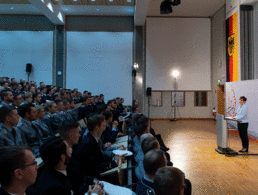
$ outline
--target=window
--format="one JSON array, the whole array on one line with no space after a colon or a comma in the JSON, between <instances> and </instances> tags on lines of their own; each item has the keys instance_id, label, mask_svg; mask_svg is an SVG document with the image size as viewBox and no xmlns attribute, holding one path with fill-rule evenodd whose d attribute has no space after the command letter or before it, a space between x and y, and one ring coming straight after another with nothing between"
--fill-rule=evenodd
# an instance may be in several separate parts
<instances>
[{"instance_id":1,"label":"window","mask_svg":"<svg viewBox=\"0 0 258 195\"><path fill-rule=\"evenodd\" d=\"M207 106L207 92L203 91L197 91L199 92L194 92L195 94L194 93L195 97L195 103L194 101L195 106L199 107L203 106Z\"/></svg>"}]
</instances>

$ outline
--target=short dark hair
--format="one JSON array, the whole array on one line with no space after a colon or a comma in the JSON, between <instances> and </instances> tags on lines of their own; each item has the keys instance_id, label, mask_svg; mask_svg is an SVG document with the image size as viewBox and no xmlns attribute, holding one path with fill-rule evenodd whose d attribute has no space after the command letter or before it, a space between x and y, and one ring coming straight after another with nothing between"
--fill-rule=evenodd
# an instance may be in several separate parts
<instances>
[{"instance_id":1,"label":"short dark hair","mask_svg":"<svg viewBox=\"0 0 258 195\"><path fill-rule=\"evenodd\" d=\"M64 105L67 105L69 103L68 99L63 99L62 101Z\"/></svg>"},{"instance_id":2,"label":"short dark hair","mask_svg":"<svg viewBox=\"0 0 258 195\"><path fill-rule=\"evenodd\" d=\"M61 100L54 100L54 102L58 105L63 101Z\"/></svg>"},{"instance_id":3,"label":"short dark hair","mask_svg":"<svg viewBox=\"0 0 258 195\"><path fill-rule=\"evenodd\" d=\"M0 148L0 184L3 185L1 186L6 188L8 187L12 184L15 170L20 168L25 165L25 150L31 150L29 146L6 146L8 147L4 147Z\"/></svg>"},{"instance_id":4,"label":"short dark hair","mask_svg":"<svg viewBox=\"0 0 258 195\"><path fill-rule=\"evenodd\" d=\"M99 106L98 105L97 110L98 114L100 114L106 110L107 106L104 104L103 104Z\"/></svg>"},{"instance_id":5,"label":"short dark hair","mask_svg":"<svg viewBox=\"0 0 258 195\"><path fill-rule=\"evenodd\" d=\"M81 102L84 102L88 99L90 98L88 97L83 97L81 100Z\"/></svg>"},{"instance_id":6,"label":"short dark hair","mask_svg":"<svg viewBox=\"0 0 258 195\"><path fill-rule=\"evenodd\" d=\"M36 107L31 103L26 103L28 104L24 104L20 106L18 111L20 116L23 118L24 116L25 118L26 113L30 113L29 114L31 113L31 108L34 107Z\"/></svg>"},{"instance_id":7,"label":"short dark hair","mask_svg":"<svg viewBox=\"0 0 258 195\"><path fill-rule=\"evenodd\" d=\"M52 109L53 104L57 104L56 103L52 101L50 102L45 103L44 109L48 112L51 107Z\"/></svg>"},{"instance_id":8,"label":"short dark hair","mask_svg":"<svg viewBox=\"0 0 258 195\"><path fill-rule=\"evenodd\" d=\"M239 98L246 102L247 100L248 99L244 96L242 96Z\"/></svg>"},{"instance_id":9,"label":"short dark hair","mask_svg":"<svg viewBox=\"0 0 258 195\"><path fill-rule=\"evenodd\" d=\"M39 147L40 155L43 161L45 166L53 170L58 164L60 160L62 154L66 154L66 145L63 138L59 136L57 138L56 136L48 139Z\"/></svg>"},{"instance_id":10,"label":"short dark hair","mask_svg":"<svg viewBox=\"0 0 258 195\"><path fill-rule=\"evenodd\" d=\"M62 122L60 126L59 131L60 136L64 138L65 139L67 139L69 134L70 134L72 129L77 128L79 124L77 124L79 123L73 120L66 120Z\"/></svg>"},{"instance_id":11,"label":"short dark hair","mask_svg":"<svg viewBox=\"0 0 258 195\"><path fill-rule=\"evenodd\" d=\"M11 81L10 86L15 86L16 85L17 87L18 83L16 82L12 82Z\"/></svg>"},{"instance_id":12,"label":"short dark hair","mask_svg":"<svg viewBox=\"0 0 258 195\"><path fill-rule=\"evenodd\" d=\"M137 121L137 125L142 124L146 124L147 125L150 119L147 117L143 115L142 114L142 118L141 116Z\"/></svg>"},{"instance_id":13,"label":"short dark hair","mask_svg":"<svg viewBox=\"0 0 258 195\"><path fill-rule=\"evenodd\" d=\"M184 180L185 176L183 172L179 169L174 167L166 166L168 167L163 167L157 170L154 180L154 190L156 195L178 195L180 192L184 184Z\"/></svg>"},{"instance_id":14,"label":"short dark hair","mask_svg":"<svg viewBox=\"0 0 258 195\"><path fill-rule=\"evenodd\" d=\"M135 133L138 139L140 139L140 137L147 129L147 125L145 124L139 124L141 125L137 125L134 130Z\"/></svg>"},{"instance_id":15,"label":"short dark hair","mask_svg":"<svg viewBox=\"0 0 258 195\"><path fill-rule=\"evenodd\" d=\"M4 97L8 96L8 92L13 92L9 89L5 89L7 90L2 90L1 93L1 99L4 100Z\"/></svg>"},{"instance_id":16,"label":"short dark hair","mask_svg":"<svg viewBox=\"0 0 258 195\"><path fill-rule=\"evenodd\" d=\"M36 99L37 97L37 96L41 93L33 93L33 101L35 97Z\"/></svg>"},{"instance_id":17,"label":"short dark hair","mask_svg":"<svg viewBox=\"0 0 258 195\"><path fill-rule=\"evenodd\" d=\"M16 100L17 100L17 97L22 94L18 93L14 93L13 95L13 99Z\"/></svg>"},{"instance_id":18,"label":"short dark hair","mask_svg":"<svg viewBox=\"0 0 258 195\"><path fill-rule=\"evenodd\" d=\"M145 154L151 150L156 149L158 148L159 144L159 143L156 137L148 137L146 138L142 141L141 146L143 153Z\"/></svg>"},{"instance_id":19,"label":"short dark hair","mask_svg":"<svg viewBox=\"0 0 258 195\"><path fill-rule=\"evenodd\" d=\"M12 110L16 109L10 106L5 105L7 106L2 106L0 109L0 123L4 123L5 120L8 115L9 117L12 113Z\"/></svg>"},{"instance_id":20,"label":"short dark hair","mask_svg":"<svg viewBox=\"0 0 258 195\"><path fill-rule=\"evenodd\" d=\"M103 115L105 118L105 120L107 120L114 114L110 111L105 111L104 110Z\"/></svg>"},{"instance_id":21,"label":"short dark hair","mask_svg":"<svg viewBox=\"0 0 258 195\"><path fill-rule=\"evenodd\" d=\"M144 157L143 163L145 172L149 175L154 176L159 168L164 167L166 166L167 162L164 156L164 152L162 150L158 149L154 149L145 154Z\"/></svg>"},{"instance_id":22,"label":"short dark hair","mask_svg":"<svg viewBox=\"0 0 258 195\"><path fill-rule=\"evenodd\" d=\"M133 106L132 109L132 113L134 113L134 111L139 107L137 106Z\"/></svg>"},{"instance_id":23,"label":"short dark hair","mask_svg":"<svg viewBox=\"0 0 258 195\"><path fill-rule=\"evenodd\" d=\"M101 124L105 119L106 118L102 115L96 115L94 116L93 116L88 119L87 126L89 131L93 131L94 130L96 126L101 126Z\"/></svg>"}]
</instances>

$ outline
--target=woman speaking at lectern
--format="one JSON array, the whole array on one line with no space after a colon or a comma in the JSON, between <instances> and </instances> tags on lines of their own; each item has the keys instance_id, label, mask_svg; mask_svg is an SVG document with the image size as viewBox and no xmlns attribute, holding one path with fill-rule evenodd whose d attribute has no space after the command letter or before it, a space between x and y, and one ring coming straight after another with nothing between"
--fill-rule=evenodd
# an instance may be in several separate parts
<instances>
[{"instance_id":1,"label":"woman speaking at lectern","mask_svg":"<svg viewBox=\"0 0 258 195\"><path fill-rule=\"evenodd\" d=\"M247 99L245 96L241 96L239 100L240 107L239 107L237 111L237 115L234 117L233 118L237 120L239 134L241 139L243 148L238 152L248 152L249 143L247 129L248 129L248 125L247 114L248 112L246 103Z\"/></svg>"}]
</instances>

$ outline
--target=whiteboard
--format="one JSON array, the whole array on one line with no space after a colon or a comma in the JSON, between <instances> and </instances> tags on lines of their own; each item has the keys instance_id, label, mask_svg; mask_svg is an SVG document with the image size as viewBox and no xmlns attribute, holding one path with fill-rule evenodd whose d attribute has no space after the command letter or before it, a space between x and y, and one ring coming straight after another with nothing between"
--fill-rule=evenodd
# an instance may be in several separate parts
<instances>
[{"instance_id":1,"label":"whiteboard","mask_svg":"<svg viewBox=\"0 0 258 195\"><path fill-rule=\"evenodd\" d=\"M235 116L238 109L240 105L239 102L239 98L244 95L247 99L246 103L248 110L248 120L249 124L248 131L249 135L254 136L252 137L258 138L258 120L257 113L258 107L257 98L258 84L258 80L247 80L249 81L228 82L225 84L226 88L225 93L225 116L227 117L231 116ZM235 126L236 127L237 126L236 122L229 121L231 122L229 123Z\"/></svg>"},{"instance_id":2,"label":"whiteboard","mask_svg":"<svg viewBox=\"0 0 258 195\"><path fill-rule=\"evenodd\" d=\"M185 90L211 90L211 44L211 24L210 19L206 18L147 18L146 47L146 87L152 87L153 90L174 90L174 79L171 72L175 69L179 70L181 73L177 80L178 90L184 91Z\"/></svg>"}]
</instances>

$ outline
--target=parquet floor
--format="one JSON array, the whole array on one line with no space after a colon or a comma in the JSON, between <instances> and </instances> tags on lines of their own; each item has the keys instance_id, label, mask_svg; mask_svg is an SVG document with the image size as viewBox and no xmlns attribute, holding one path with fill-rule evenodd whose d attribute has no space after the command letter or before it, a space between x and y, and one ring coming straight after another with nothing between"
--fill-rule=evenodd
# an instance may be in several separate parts
<instances>
[{"instance_id":1,"label":"parquet floor","mask_svg":"<svg viewBox=\"0 0 258 195\"><path fill-rule=\"evenodd\" d=\"M152 120L152 126L157 134L161 134L166 145L170 148L169 152L174 166L180 168L185 174L192 184L192 194L195 195L243 195L258 195L258 156L243 156L227 157L224 155L219 154L214 150L217 146L216 129L216 122L211 120L193 120L172 122L168 120ZM233 134L229 134L229 147L237 151L242 148L240 138ZM249 141L249 153L258 153L258 144L253 141Z\"/></svg>"}]
</instances>

